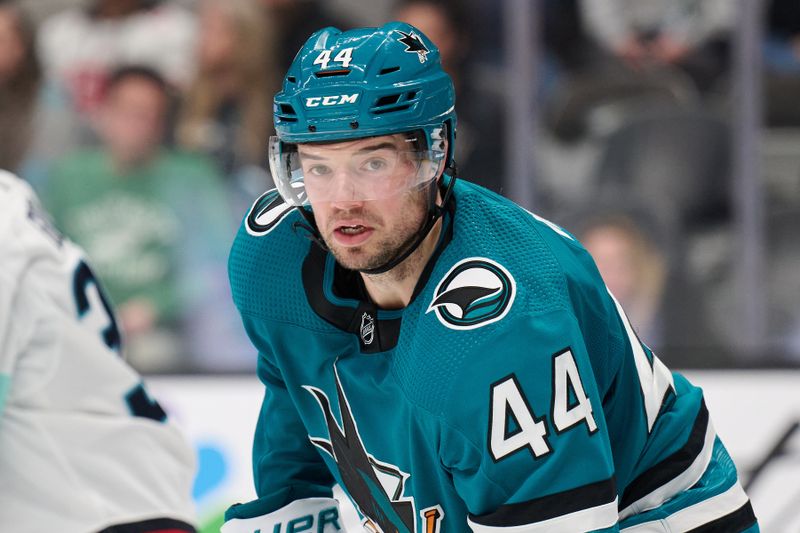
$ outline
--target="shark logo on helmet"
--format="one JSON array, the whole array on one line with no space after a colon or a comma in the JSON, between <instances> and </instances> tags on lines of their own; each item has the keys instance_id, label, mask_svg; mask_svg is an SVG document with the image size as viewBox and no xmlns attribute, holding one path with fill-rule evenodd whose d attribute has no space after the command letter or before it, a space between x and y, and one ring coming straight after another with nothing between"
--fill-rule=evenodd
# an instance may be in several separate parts
<instances>
[{"instance_id":1,"label":"shark logo on helmet","mask_svg":"<svg viewBox=\"0 0 800 533\"><path fill-rule=\"evenodd\" d=\"M487 258L475 257L462 260L452 267L439 283L426 313L434 312L441 323L450 329L461 330L475 329L502 319L510 310L516 294L516 284L514 279L505 267Z\"/></svg>"},{"instance_id":2,"label":"shark logo on helmet","mask_svg":"<svg viewBox=\"0 0 800 533\"><path fill-rule=\"evenodd\" d=\"M422 41L420 37L413 32L406 33L400 30L394 30L402 36L402 37L397 40L406 46L405 52L416 53L418 56L420 63L424 63L427 59L427 55L430 51Z\"/></svg>"}]
</instances>

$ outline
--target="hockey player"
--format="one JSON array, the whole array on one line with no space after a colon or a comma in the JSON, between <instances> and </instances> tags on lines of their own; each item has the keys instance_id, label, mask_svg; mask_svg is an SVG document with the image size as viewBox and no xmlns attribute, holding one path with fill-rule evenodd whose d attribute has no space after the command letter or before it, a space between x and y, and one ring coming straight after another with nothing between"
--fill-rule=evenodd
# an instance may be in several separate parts
<instances>
[{"instance_id":1,"label":"hockey player","mask_svg":"<svg viewBox=\"0 0 800 533\"><path fill-rule=\"evenodd\" d=\"M18 533L171 533L194 532L191 493L194 469L193 453L157 402L150 398L139 376L120 358L121 338L112 310L80 249L51 226L30 186L8 172L0 171L0 531Z\"/></svg>"},{"instance_id":2,"label":"hockey player","mask_svg":"<svg viewBox=\"0 0 800 533\"><path fill-rule=\"evenodd\" d=\"M255 436L253 463L258 500L230 507L222 532L338 531L342 526L330 486L339 482L356 506L368 531L390 533L641 531L759 531L755 517L730 458L715 433L700 390L667 369L639 339L618 303L605 287L588 253L568 232L504 199L456 177L453 144L456 128L452 82L440 67L437 49L415 28L399 22L380 27L341 32L330 27L314 34L297 55L273 104L277 135L268 144L271 169L277 188L257 199L234 243L229 264L234 297L250 338L259 351L258 374L267 388Z\"/></svg>"}]
</instances>

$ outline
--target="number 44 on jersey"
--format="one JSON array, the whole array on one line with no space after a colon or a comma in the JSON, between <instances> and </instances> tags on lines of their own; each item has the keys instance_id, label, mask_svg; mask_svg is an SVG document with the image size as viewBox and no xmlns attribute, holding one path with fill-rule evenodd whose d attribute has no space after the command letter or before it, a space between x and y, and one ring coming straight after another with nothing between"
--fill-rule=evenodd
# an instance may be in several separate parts
<instances>
[{"instance_id":1,"label":"number 44 on jersey","mask_svg":"<svg viewBox=\"0 0 800 533\"><path fill-rule=\"evenodd\" d=\"M511 374L492 385L490 395L489 448L493 459L497 461L517 451L528 448L536 459L551 452L551 448L548 442L548 427L544 416L537 417L525 395L515 375ZM597 424L594 418L592 405L584 390L573 354L568 348L553 357L553 399L551 411L552 423L558 434L580 424L585 424L590 434L597 432Z\"/></svg>"},{"instance_id":2,"label":"number 44 on jersey","mask_svg":"<svg viewBox=\"0 0 800 533\"><path fill-rule=\"evenodd\" d=\"M490 394L489 447L492 458L496 461L527 447L536 459L552 452L548 440L548 428L545 416L537 417L516 377L513 373L492 385ZM553 361L551 421L556 433L560 434L578 425L585 424L589 434L594 434L598 428L590 398L586 395L573 352L568 348L554 355ZM649 359L618 302L614 300L632 346L647 420L647 432L651 431L666 395L675 388L671 374L666 366L654 355Z\"/></svg>"}]
</instances>

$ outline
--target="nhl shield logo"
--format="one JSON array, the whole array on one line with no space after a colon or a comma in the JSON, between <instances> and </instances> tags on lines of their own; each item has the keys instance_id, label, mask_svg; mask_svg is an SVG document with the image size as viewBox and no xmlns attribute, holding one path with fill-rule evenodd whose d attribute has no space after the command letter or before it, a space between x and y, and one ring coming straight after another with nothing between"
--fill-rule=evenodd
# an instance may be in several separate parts
<instances>
[{"instance_id":1,"label":"nhl shield logo","mask_svg":"<svg viewBox=\"0 0 800 533\"><path fill-rule=\"evenodd\" d=\"M474 257L462 260L452 267L439 283L426 313L434 311L440 322L450 329L461 330L474 329L500 320L507 314L513 303L516 291L515 279L501 264L486 258Z\"/></svg>"},{"instance_id":2,"label":"nhl shield logo","mask_svg":"<svg viewBox=\"0 0 800 533\"><path fill-rule=\"evenodd\" d=\"M374 334L375 328L374 319L368 312L364 312L361 319L360 331L360 335L364 345L369 345L373 342L374 338Z\"/></svg>"}]
</instances>

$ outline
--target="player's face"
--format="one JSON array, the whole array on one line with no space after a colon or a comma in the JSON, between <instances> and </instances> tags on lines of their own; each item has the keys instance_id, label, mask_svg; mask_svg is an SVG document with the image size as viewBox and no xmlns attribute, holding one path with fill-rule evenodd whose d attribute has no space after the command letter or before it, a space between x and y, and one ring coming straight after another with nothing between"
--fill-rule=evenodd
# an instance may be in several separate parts
<instances>
[{"instance_id":1,"label":"player's face","mask_svg":"<svg viewBox=\"0 0 800 533\"><path fill-rule=\"evenodd\" d=\"M308 176L317 171L314 166L324 168L343 190L356 186L361 178L354 169L352 154L357 153L371 169L383 161L390 160L406 148L406 140L404 135L391 135L322 145L298 145L306 176L306 187L318 227L325 242L340 264L349 269L364 270L378 267L389 261L411 241L419 230L427 212L427 192L419 189L404 190L391 195L381 195L376 199L360 199L358 194L335 194L335 199L328 201L315 201L315 194ZM397 167L399 173L416 171L416 167L410 164L407 169L401 165ZM386 177L390 179L404 179L402 175ZM363 163L354 167L361 168Z\"/></svg>"},{"instance_id":2,"label":"player's face","mask_svg":"<svg viewBox=\"0 0 800 533\"><path fill-rule=\"evenodd\" d=\"M130 77L109 91L101 113L101 135L115 160L127 163L137 162L148 159L162 141L167 101L161 89L145 78Z\"/></svg>"}]
</instances>

